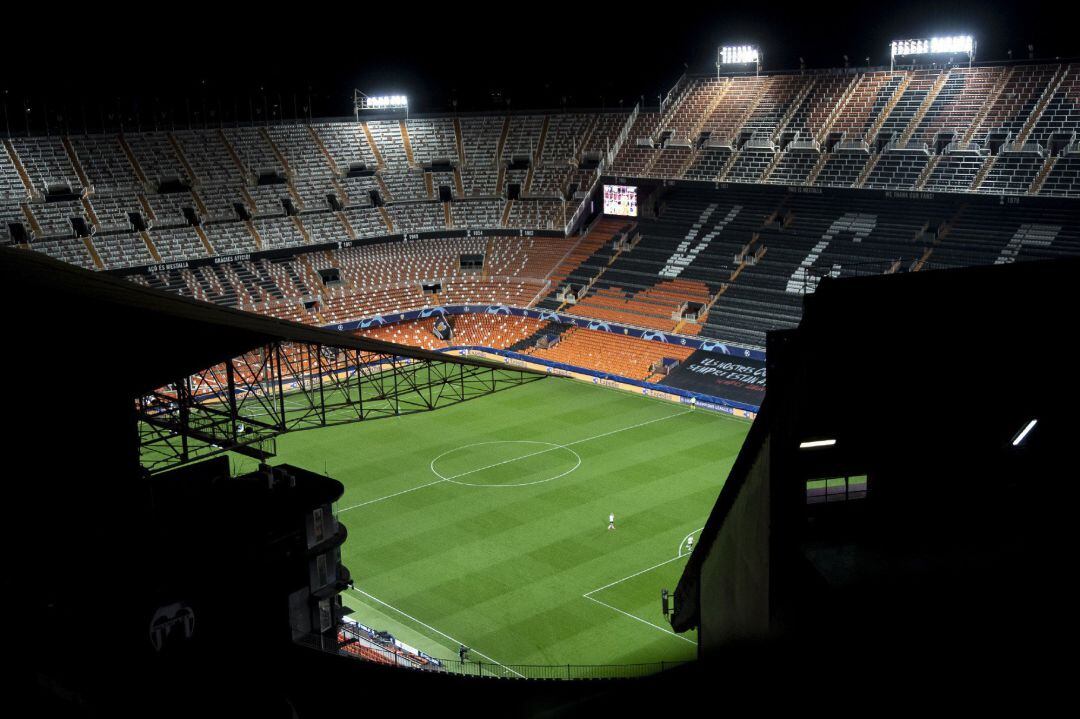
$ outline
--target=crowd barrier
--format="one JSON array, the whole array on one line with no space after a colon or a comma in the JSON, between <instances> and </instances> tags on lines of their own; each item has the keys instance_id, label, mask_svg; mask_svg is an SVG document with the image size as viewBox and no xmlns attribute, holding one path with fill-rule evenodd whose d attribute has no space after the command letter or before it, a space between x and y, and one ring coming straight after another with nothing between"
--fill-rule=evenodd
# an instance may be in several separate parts
<instances>
[{"instance_id":1,"label":"crowd barrier","mask_svg":"<svg viewBox=\"0 0 1080 719\"><path fill-rule=\"evenodd\" d=\"M295 637L294 642L310 648L351 657L364 661L413 671L443 673L493 679L568 680L603 679L626 679L651 675L689 663L689 661L662 661L621 664L504 664L490 661L471 652L463 658L437 659L390 637L380 637L379 633L349 618L344 618L336 637L305 634Z\"/></svg>"}]
</instances>

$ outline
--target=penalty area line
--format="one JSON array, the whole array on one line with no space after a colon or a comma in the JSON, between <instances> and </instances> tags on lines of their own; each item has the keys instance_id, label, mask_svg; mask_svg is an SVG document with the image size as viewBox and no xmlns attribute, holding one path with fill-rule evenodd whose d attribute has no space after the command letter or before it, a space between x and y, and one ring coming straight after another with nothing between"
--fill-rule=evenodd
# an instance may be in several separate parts
<instances>
[{"instance_id":1,"label":"penalty area line","mask_svg":"<svg viewBox=\"0 0 1080 719\"><path fill-rule=\"evenodd\" d=\"M685 642L696 645L696 642L673 631L652 623L588 595L582 595L587 599L617 612L627 617L635 620L672 636Z\"/></svg>"},{"instance_id":2,"label":"penalty area line","mask_svg":"<svg viewBox=\"0 0 1080 719\"><path fill-rule=\"evenodd\" d=\"M592 590L582 595L583 597L642 623L664 632L689 643L695 644L697 643L662 626L657 625L593 597L592 595L663 566L684 558L682 552L687 538L700 532L704 528L700 528L691 532L683 539L676 556L647 568Z\"/></svg>"},{"instance_id":3,"label":"penalty area line","mask_svg":"<svg viewBox=\"0 0 1080 719\"><path fill-rule=\"evenodd\" d=\"M681 557L677 556L652 566L598 588L586 593L584 596L588 597L593 594L609 588L628 580L680 559Z\"/></svg>"}]
</instances>

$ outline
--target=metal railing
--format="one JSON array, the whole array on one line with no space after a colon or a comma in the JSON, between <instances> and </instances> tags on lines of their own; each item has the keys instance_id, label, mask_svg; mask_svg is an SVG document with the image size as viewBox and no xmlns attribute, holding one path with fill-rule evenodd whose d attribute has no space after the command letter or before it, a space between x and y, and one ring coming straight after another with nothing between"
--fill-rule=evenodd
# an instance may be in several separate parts
<instances>
[{"instance_id":1,"label":"metal railing","mask_svg":"<svg viewBox=\"0 0 1080 719\"><path fill-rule=\"evenodd\" d=\"M861 152L869 154L870 149L868 143L864 140L859 139L855 140L844 140L836 144L835 151L846 152Z\"/></svg>"},{"instance_id":2,"label":"metal railing","mask_svg":"<svg viewBox=\"0 0 1080 719\"><path fill-rule=\"evenodd\" d=\"M684 84L687 79L687 75L683 73L666 95L660 101L659 109L662 114L680 99L685 90Z\"/></svg>"},{"instance_id":3,"label":"metal railing","mask_svg":"<svg viewBox=\"0 0 1080 719\"><path fill-rule=\"evenodd\" d=\"M359 660L408 670L500 679L565 680L637 678L650 675L687 664L691 661L663 661L620 664L503 664L479 655L471 649L465 658L439 659L389 638L384 640L366 630L359 630L349 626L347 621L336 638L332 635L299 634L293 640L298 644L325 652L339 654Z\"/></svg>"},{"instance_id":4,"label":"metal railing","mask_svg":"<svg viewBox=\"0 0 1080 719\"><path fill-rule=\"evenodd\" d=\"M631 112L614 142L608 148L598 166L592 184L573 214L564 227L564 234L569 236L588 206L593 193L607 169L614 163L615 157L624 143L640 112L640 103L638 103Z\"/></svg>"},{"instance_id":5,"label":"metal railing","mask_svg":"<svg viewBox=\"0 0 1080 719\"><path fill-rule=\"evenodd\" d=\"M620 679L640 677L654 674L689 663L689 661L678 662L668 661L628 664L601 664L585 665L581 664L547 665L517 664L506 665L482 661L440 660L442 664L441 672L470 676L501 678L564 680L600 679Z\"/></svg>"},{"instance_id":6,"label":"metal railing","mask_svg":"<svg viewBox=\"0 0 1080 719\"><path fill-rule=\"evenodd\" d=\"M640 112L641 106L638 102L628 117L614 143L610 146L604 159L603 168L605 169L614 163L615 158L628 136Z\"/></svg>"},{"instance_id":7,"label":"metal railing","mask_svg":"<svg viewBox=\"0 0 1080 719\"><path fill-rule=\"evenodd\" d=\"M1010 143L1003 144L999 150L999 154L1028 154L1037 155L1042 158L1045 154L1045 148L1039 142L1025 141L1021 141L1017 140Z\"/></svg>"},{"instance_id":8,"label":"metal railing","mask_svg":"<svg viewBox=\"0 0 1080 719\"><path fill-rule=\"evenodd\" d=\"M977 154L981 156L985 156L989 154L989 150L981 144L977 142L970 142L954 141L948 143L945 147L944 154Z\"/></svg>"},{"instance_id":9,"label":"metal railing","mask_svg":"<svg viewBox=\"0 0 1080 719\"><path fill-rule=\"evenodd\" d=\"M821 281L830 277L860 277L887 274L893 271L906 271L917 262L918 257L893 257L846 264L842 265L838 271L815 270L814 268L804 268L798 279L800 286L800 294L805 295L814 293Z\"/></svg>"},{"instance_id":10,"label":"metal railing","mask_svg":"<svg viewBox=\"0 0 1080 719\"><path fill-rule=\"evenodd\" d=\"M765 136L761 136L756 133L746 143L744 146L747 149L767 150L775 152L778 148L775 142L766 134Z\"/></svg>"}]
</instances>

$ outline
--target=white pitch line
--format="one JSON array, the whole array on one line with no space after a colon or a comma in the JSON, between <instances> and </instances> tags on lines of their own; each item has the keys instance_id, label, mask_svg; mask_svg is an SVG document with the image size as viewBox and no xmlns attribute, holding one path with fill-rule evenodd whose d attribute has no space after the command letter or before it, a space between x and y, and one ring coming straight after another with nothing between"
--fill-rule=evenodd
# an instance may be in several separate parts
<instances>
[{"instance_id":1,"label":"white pitch line","mask_svg":"<svg viewBox=\"0 0 1080 719\"><path fill-rule=\"evenodd\" d=\"M584 596L591 598L590 595L619 584L629 579L633 578L680 559L681 557L677 556L623 578L615 581L586 593Z\"/></svg>"},{"instance_id":2,"label":"white pitch line","mask_svg":"<svg viewBox=\"0 0 1080 719\"><path fill-rule=\"evenodd\" d=\"M370 500L342 509L337 510L337 515L358 508L383 501L404 494L458 478L470 474L529 457L605 437L615 434L687 414L694 410L687 410L682 412L675 413L597 435L529 454L513 459L486 466L447 478L443 478L429 483Z\"/></svg>"},{"instance_id":3,"label":"white pitch line","mask_svg":"<svg viewBox=\"0 0 1080 719\"><path fill-rule=\"evenodd\" d=\"M656 624L650 622L597 599L591 595L604 590L665 565L683 558L682 550L687 538L701 531L702 527L691 532L683 539L678 551L678 555L674 557L642 570L585 593L583 597L645 624L688 642L694 644L694 641Z\"/></svg>"},{"instance_id":4,"label":"white pitch line","mask_svg":"<svg viewBox=\"0 0 1080 719\"><path fill-rule=\"evenodd\" d=\"M688 410L683 412L675 413L598 435L578 440L565 444L558 444L554 446L518 457L506 460L451 476L446 480L452 480L509 463L517 461L572 446L650 424L686 414L693 410Z\"/></svg>"},{"instance_id":5,"label":"white pitch line","mask_svg":"<svg viewBox=\"0 0 1080 719\"><path fill-rule=\"evenodd\" d=\"M656 629L666 633L676 638L692 644L697 644L692 640L661 626L654 624L595 598L587 595L582 595L587 599L613 610L627 617L635 620Z\"/></svg>"},{"instance_id":6,"label":"white pitch line","mask_svg":"<svg viewBox=\"0 0 1080 719\"><path fill-rule=\"evenodd\" d=\"M677 417L693 412L693 410L685 410L685 411L672 414L646 421L633 425L594 436L568 443L562 446L571 446L585 442L608 436L625 431L648 425L653 423Z\"/></svg>"},{"instance_id":7,"label":"white pitch line","mask_svg":"<svg viewBox=\"0 0 1080 719\"><path fill-rule=\"evenodd\" d=\"M561 445L553 447L506 460L482 467L457 474L447 478L446 481L455 480L462 477L482 471L542 454L563 448L568 445Z\"/></svg>"},{"instance_id":8,"label":"white pitch line","mask_svg":"<svg viewBox=\"0 0 1080 719\"><path fill-rule=\"evenodd\" d=\"M682 542L679 547L678 553L678 557L682 557L683 548L690 537L702 531L703 529L702 527L691 532L685 537L683 538Z\"/></svg>"},{"instance_id":9,"label":"white pitch line","mask_svg":"<svg viewBox=\"0 0 1080 719\"><path fill-rule=\"evenodd\" d=\"M360 589L351 588L350 591L368 598L377 603L401 615L458 645L465 646L464 642L454 638L397 608ZM522 674L475 649L470 647L470 651L504 668L509 672L518 676L518 677L525 678Z\"/></svg>"},{"instance_id":10,"label":"white pitch line","mask_svg":"<svg viewBox=\"0 0 1080 719\"><path fill-rule=\"evenodd\" d=\"M446 479L439 479L427 484L400 491L386 496L370 500L342 509L337 510L337 514L339 514L371 504L379 502L404 494L428 487L437 484L447 481Z\"/></svg>"}]
</instances>

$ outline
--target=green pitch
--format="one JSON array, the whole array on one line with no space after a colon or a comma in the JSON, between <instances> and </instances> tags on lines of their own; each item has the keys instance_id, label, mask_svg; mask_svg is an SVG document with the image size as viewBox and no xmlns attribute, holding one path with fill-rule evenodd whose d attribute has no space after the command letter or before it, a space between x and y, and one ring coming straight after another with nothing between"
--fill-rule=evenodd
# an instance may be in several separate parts
<instances>
[{"instance_id":1,"label":"green pitch","mask_svg":"<svg viewBox=\"0 0 1080 719\"><path fill-rule=\"evenodd\" d=\"M686 560L685 538L698 536L750 425L746 421L564 379L548 378L436 411L287 434L277 439L278 460L328 474L344 483L346 492L335 508L350 533L341 555L357 586L343 595L355 619L440 658L456 658L459 642L472 647L474 658L504 664L613 664L687 660L695 656L695 636L673 634L661 613L660 589L674 589ZM233 459L236 471L252 470L250 459ZM616 529L608 531L608 515L614 512Z\"/></svg>"}]
</instances>

